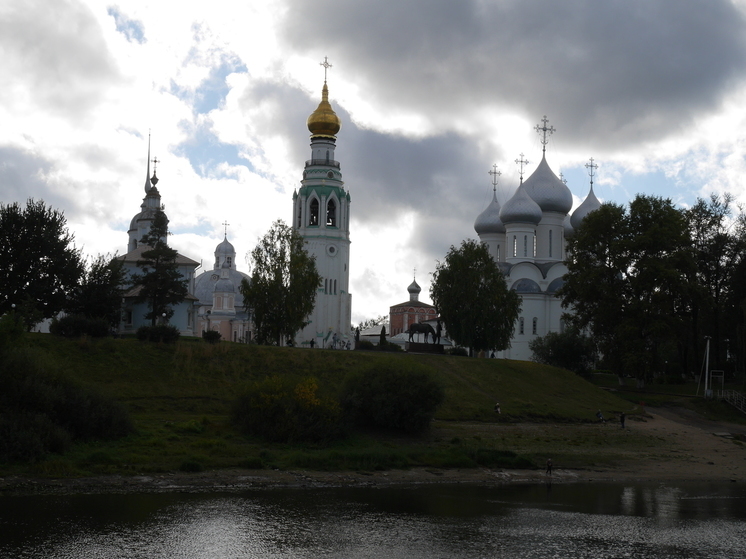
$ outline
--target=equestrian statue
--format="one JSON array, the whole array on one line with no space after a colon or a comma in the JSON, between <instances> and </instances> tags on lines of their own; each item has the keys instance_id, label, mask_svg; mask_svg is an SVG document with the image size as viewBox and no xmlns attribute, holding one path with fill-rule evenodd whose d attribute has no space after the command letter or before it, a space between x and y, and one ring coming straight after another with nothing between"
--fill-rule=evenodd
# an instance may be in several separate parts
<instances>
[{"instance_id":1,"label":"equestrian statue","mask_svg":"<svg viewBox=\"0 0 746 559\"><path fill-rule=\"evenodd\" d=\"M409 343L413 342L413 337L415 333L425 333L425 343L428 344L428 335L431 335L433 339L433 343L435 343L436 332L430 324L422 323L415 323L410 325L407 332L409 335Z\"/></svg>"}]
</instances>

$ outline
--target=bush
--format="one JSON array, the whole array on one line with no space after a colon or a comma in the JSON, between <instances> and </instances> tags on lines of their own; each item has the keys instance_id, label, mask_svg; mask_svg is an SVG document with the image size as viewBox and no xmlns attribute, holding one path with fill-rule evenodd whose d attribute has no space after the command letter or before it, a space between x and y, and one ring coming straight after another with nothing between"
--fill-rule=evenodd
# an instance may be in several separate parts
<instances>
[{"instance_id":1,"label":"bush","mask_svg":"<svg viewBox=\"0 0 746 559\"><path fill-rule=\"evenodd\" d=\"M532 360L539 363L567 369L583 376L590 374L597 357L594 341L588 336L582 334L575 329L571 328L562 333L550 332L529 342L529 347L532 352Z\"/></svg>"},{"instance_id":2,"label":"bush","mask_svg":"<svg viewBox=\"0 0 746 559\"><path fill-rule=\"evenodd\" d=\"M468 352L465 348L456 346L449 348L444 352L448 355L455 356L461 356L468 357Z\"/></svg>"},{"instance_id":3,"label":"bush","mask_svg":"<svg viewBox=\"0 0 746 559\"><path fill-rule=\"evenodd\" d=\"M322 398L317 395L318 387L316 378L309 378L299 381L274 376L255 383L250 389L236 400L232 412L232 422L245 434L256 436L271 442L325 442L341 438L344 434L339 406L334 400Z\"/></svg>"},{"instance_id":4,"label":"bush","mask_svg":"<svg viewBox=\"0 0 746 559\"><path fill-rule=\"evenodd\" d=\"M202 331L202 337L207 343L215 344L219 342L222 336L221 336L220 332L213 330Z\"/></svg>"},{"instance_id":5,"label":"bush","mask_svg":"<svg viewBox=\"0 0 746 559\"><path fill-rule=\"evenodd\" d=\"M371 342L367 340L363 340L358 342L357 347L358 350L375 350L375 345Z\"/></svg>"},{"instance_id":6,"label":"bush","mask_svg":"<svg viewBox=\"0 0 746 559\"><path fill-rule=\"evenodd\" d=\"M353 425L365 428L380 428L397 430L412 434L420 433L427 429L437 408L444 401L444 390L427 372L418 366L399 361L377 365L361 373L352 374L346 381L342 391L341 402L345 415Z\"/></svg>"},{"instance_id":7,"label":"bush","mask_svg":"<svg viewBox=\"0 0 746 559\"><path fill-rule=\"evenodd\" d=\"M134 430L128 414L121 404L82 387L61 376L49 373L38 355L22 349L5 354L0 362L0 461L35 461L50 452L63 453L71 442L98 439L114 439L128 434Z\"/></svg>"},{"instance_id":8,"label":"bush","mask_svg":"<svg viewBox=\"0 0 746 559\"><path fill-rule=\"evenodd\" d=\"M96 338L104 337L110 334L110 326L107 320L99 318L90 318L80 315L67 315L60 318L54 318L50 325L50 333L54 335L71 338L77 338L85 335Z\"/></svg>"},{"instance_id":9,"label":"bush","mask_svg":"<svg viewBox=\"0 0 746 559\"><path fill-rule=\"evenodd\" d=\"M404 350L398 344L391 342L386 341L381 343L377 346L377 350L381 351L392 352L401 352Z\"/></svg>"},{"instance_id":10,"label":"bush","mask_svg":"<svg viewBox=\"0 0 746 559\"><path fill-rule=\"evenodd\" d=\"M159 325L155 326L141 326L137 331L136 335L138 340L145 341L168 343L174 343L180 338L180 331L175 326L169 325Z\"/></svg>"}]
</instances>

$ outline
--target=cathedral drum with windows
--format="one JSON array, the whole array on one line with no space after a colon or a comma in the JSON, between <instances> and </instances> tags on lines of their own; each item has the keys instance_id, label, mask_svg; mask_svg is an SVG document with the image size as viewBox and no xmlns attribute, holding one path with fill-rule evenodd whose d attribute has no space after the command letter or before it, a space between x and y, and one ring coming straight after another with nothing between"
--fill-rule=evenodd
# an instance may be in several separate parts
<instances>
[{"instance_id":1,"label":"cathedral drum with windows","mask_svg":"<svg viewBox=\"0 0 746 559\"><path fill-rule=\"evenodd\" d=\"M304 238L307 251L315 257L317 269L323 279L317 293L315 307L307 326L296 335L296 344L307 344L313 339L317 347L328 347L334 338L345 342L349 339L351 320L351 296L349 292L349 263L350 251L349 218L350 197L344 186L339 162L335 160L336 135L340 128L340 119L333 110L328 100L328 88L325 80L322 91L322 99L316 110L308 118L307 125L311 135L311 159L306 162L300 189L293 194L293 227ZM325 69L331 66L324 62Z\"/></svg>"}]
</instances>

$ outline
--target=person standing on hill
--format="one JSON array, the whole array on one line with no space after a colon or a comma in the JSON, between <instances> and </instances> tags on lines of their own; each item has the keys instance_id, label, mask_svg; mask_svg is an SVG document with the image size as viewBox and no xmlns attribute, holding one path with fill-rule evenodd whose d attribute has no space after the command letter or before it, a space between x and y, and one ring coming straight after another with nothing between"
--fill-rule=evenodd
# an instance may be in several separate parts
<instances>
[{"instance_id":1,"label":"person standing on hill","mask_svg":"<svg viewBox=\"0 0 746 559\"><path fill-rule=\"evenodd\" d=\"M550 457L548 460L547 458L546 469L546 475L550 477L552 476L552 466L553 468L552 460Z\"/></svg>"},{"instance_id":2,"label":"person standing on hill","mask_svg":"<svg viewBox=\"0 0 746 559\"><path fill-rule=\"evenodd\" d=\"M622 411L620 415L620 420L621 428L624 429L625 427L625 422L626 416L625 412Z\"/></svg>"}]
</instances>

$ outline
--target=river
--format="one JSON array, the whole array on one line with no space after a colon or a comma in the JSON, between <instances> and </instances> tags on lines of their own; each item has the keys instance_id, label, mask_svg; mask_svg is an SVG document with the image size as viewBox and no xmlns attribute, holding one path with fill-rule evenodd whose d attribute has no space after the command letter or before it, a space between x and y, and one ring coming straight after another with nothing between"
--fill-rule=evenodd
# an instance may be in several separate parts
<instances>
[{"instance_id":1,"label":"river","mask_svg":"<svg viewBox=\"0 0 746 559\"><path fill-rule=\"evenodd\" d=\"M151 559L336 558L396 559L507 558L743 558L746 554L746 484L580 484L479 486L466 484L307 489L279 488L227 493L178 493L0 497L0 558L64 559L145 558Z\"/></svg>"}]
</instances>

